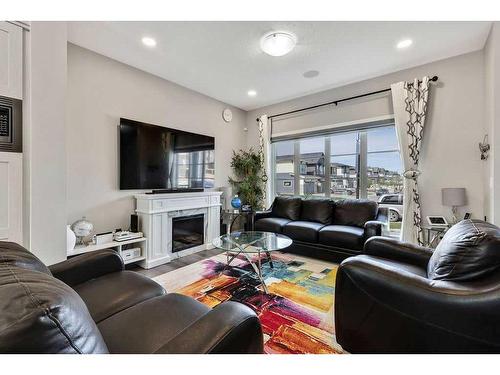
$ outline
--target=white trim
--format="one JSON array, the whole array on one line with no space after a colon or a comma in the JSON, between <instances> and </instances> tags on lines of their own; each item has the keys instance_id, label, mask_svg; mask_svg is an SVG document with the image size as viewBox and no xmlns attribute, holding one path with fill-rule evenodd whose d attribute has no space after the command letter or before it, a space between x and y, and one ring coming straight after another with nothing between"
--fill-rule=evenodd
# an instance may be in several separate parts
<instances>
[{"instance_id":1,"label":"white trim","mask_svg":"<svg viewBox=\"0 0 500 375\"><path fill-rule=\"evenodd\" d=\"M309 128L278 133L272 134L271 135L272 138L286 137L307 135L308 133L312 133L320 131L326 131L335 129L339 129L351 126L358 126L369 123L374 122L390 120L394 120L394 114L389 114L391 115L386 115L369 118L350 121Z\"/></svg>"},{"instance_id":2,"label":"white trim","mask_svg":"<svg viewBox=\"0 0 500 375\"><path fill-rule=\"evenodd\" d=\"M28 31L29 33L31 25L30 22L20 21L6 21L6 22L16 26L20 27L26 31Z\"/></svg>"}]
</instances>

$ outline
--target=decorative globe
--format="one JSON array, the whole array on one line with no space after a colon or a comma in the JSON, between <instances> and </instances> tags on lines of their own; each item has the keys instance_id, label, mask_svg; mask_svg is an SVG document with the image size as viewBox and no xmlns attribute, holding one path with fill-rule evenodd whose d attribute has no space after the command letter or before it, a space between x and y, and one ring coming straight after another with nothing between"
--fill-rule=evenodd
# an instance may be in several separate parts
<instances>
[{"instance_id":1,"label":"decorative globe","mask_svg":"<svg viewBox=\"0 0 500 375\"><path fill-rule=\"evenodd\" d=\"M77 243L80 244L84 244L83 239L91 234L93 230L93 225L91 222L87 221L85 217L83 217L83 218L79 220L72 224L71 228L75 234L77 238Z\"/></svg>"},{"instance_id":2,"label":"decorative globe","mask_svg":"<svg viewBox=\"0 0 500 375\"><path fill-rule=\"evenodd\" d=\"M240 198L239 198L237 194L231 201L231 205L234 209L238 209L240 208L242 203Z\"/></svg>"}]
</instances>

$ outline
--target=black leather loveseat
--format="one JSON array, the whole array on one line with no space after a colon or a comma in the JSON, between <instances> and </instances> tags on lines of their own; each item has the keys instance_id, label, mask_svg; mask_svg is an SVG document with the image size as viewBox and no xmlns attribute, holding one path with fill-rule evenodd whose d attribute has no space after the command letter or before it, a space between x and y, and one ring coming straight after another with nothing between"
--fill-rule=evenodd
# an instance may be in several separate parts
<instances>
[{"instance_id":1,"label":"black leather loveseat","mask_svg":"<svg viewBox=\"0 0 500 375\"><path fill-rule=\"evenodd\" d=\"M383 227L388 221L386 208L378 207L377 203L372 201L359 199L347 199L335 201L328 199L305 199L298 197L281 197L276 197L270 209L256 213L254 225L255 230L281 233L291 238L293 243L286 251L334 261L340 261L350 256L361 254L365 241L372 236L381 236Z\"/></svg>"},{"instance_id":2,"label":"black leather loveseat","mask_svg":"<svg viewBox=\"0 0 500 375\"><path fill-rule=\"evenodd\" d=\"M335 292L335 328L337 341L350 353L500 353L500 228L485 222L473 220L465 220L450 228L435 250L376 236L365 243L365 254L350 258L341 263L337 273Z\"/></svg>"},{"instance_id":3,"label":"black leather loveseat","mask_svg":"<svg viewBox=\"0 0 500 375\"><path fill-rule=\"evenodd\" d=\"M113 250L102 250L79 256L53 266L47 267L29 251L14 243L0 241L0 353L187 353L263 353L263 338L259 319L250 307L234 302L225 302L212 309L191 298L175 293L167 294L161 286L150 279L133 271L126 271L121 257Z\"/></svg>"}]
</instances>

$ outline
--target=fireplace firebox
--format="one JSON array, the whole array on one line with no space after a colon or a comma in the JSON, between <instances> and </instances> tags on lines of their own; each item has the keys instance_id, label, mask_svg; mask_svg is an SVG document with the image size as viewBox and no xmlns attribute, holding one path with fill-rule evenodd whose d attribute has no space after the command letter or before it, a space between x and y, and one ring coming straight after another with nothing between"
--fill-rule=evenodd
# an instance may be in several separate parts
<instances>
[{"instance_id":1,"label":"fireplace firebox","mask_svg":"<svg viewBox=\"0 0 500 375\"><path fill-rule=\"evenodd\" d=\"M204 223L204 214L197 214L195 215L172 217L172 253L178 252L193 247L203 245L205 236Z\"/></svg>"}]
</instances>

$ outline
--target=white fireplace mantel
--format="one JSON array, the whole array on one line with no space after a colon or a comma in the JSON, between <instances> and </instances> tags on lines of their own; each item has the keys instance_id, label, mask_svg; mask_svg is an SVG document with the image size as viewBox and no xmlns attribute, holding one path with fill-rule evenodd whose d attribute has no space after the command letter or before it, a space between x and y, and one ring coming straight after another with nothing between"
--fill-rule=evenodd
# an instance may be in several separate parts
<instances>
[{"instance_id":1,"label":"white fireplace mantel","mask_svg":"<svg viewBox=\"0 0 500 375\"><path fill-rule=\"evenodd\" d=\"M220 228L220 196L223 192L213 191L203 192L152 194L136 194L136 212L139 216L140 229L148 239L147 245L146 258L140 265L145 268L151 268L169 262L173 259L210 248L213 239L219 236ZM182 216L183 214L190 215L194 213L203 213L205 233L203 245L172 253L172 217Z\"/></svg>"}]
</instances>

